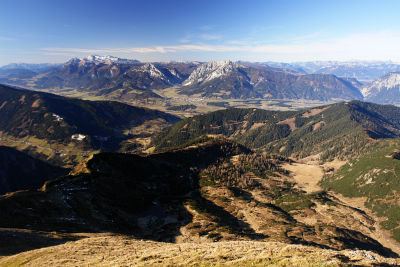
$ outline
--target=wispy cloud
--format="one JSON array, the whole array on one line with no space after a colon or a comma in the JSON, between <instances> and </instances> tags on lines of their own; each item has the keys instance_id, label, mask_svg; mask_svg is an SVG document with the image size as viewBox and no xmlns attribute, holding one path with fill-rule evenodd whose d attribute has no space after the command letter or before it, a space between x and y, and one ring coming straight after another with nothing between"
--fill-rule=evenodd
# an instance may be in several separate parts
<instances>
[{"instance_id":1,"label":"wispy cloud","mask_svg":"<svg viewBox=\"0 0 400 267\"><path fill-rule=\"evenodd\" d=\"M76 53L72 52L45 52L41 54L44 56L58 56L71 57L75 57L76 55Z\"/></svg>"},{"instance_id":2,"label":"wispy cloud","mask_svg":"<svg viewBox=\"0 0 400 267\"><path fill-rule=\"evenodd\" d=\"M11 41L16 39L10 37L0 36L0 41Z\"/></svg>"},{"instance_id":3,"label":"wispy cloud","mask_svg":"<svg viewBox=\"0 0 400 267\"><path fill-rule=\"evenodd\" d=\"M308 42L318 39L321 39L323 32L324 31L316 31L318 32L314 32L304 35L296 36L291 38L291 42L295 43L299 43Z\"/></svg>"},{"instance_id":4,"label":"wispy cloud","mask_svg":"<svg viewBox=\"0 0 400 267\"><path fill-rule=\"evenodd\" d=\"M105 53L166 53L188 51L214 51L218 52L229 51L234 51L242 48L237 47L221 45L212 45L200 44L198 45L189 44L185 45L165 46L142 47L120 48L111 48L97 49L75 48L42 48L43 51L56 52L65 53L63 52L82 53L100 53L98 54Z\"/></svg>"},{"instance_id":5,"label":"wispy cloud","mask_svg":"<svg viewBox=\"0 0 400 267\"><path fill-rule=\"evenodd\" d=\"M212 25L203 25L199 27L199 30L204 31L209 31L213 29L215 27Z\"/></svg>"},{"instance_id":6,"label":"wispy cloud","mask_svg":"<svg viewBox=\"0 0 400 267\"><path fill-rule=\"evenodd\" d=\"M180 39L179 40L180 43L189 43L193 40L188 36L184 37Z\"/></svg>"},{"instance_id":7,"label":"wispy cloud","mask_svg":"<svg viewBox=\"0 0 400 267\"><path fill-rule=\"evenodd\" d=\"M199 37L202 39L207 41L212 40L218 40L222 39L222 36L221 35L213 34L201 34Z\"/></svg>"},{"instance_id":8,"label":"wispy cloud","mask_svg":"<svg viewBox=\"0 0 400 267\"><path fill-rule=\"evenodd\" d=\"M387 59L400 60L400 53L397 51L400 46L400 32L386 31L370 34L357 34L329 40L319 41L311 36L290 42L286 44L270 44L258 45L242 44L239 42L227 42L223 45L201 44L183 44L167 46L134 47L124 48L107 48L101 49L79 48L42 48L43 51L59 53L102 54L133 53L168 53L191 52L242 52L245 58L245 53L255 53L282 60L329 60L334 59L338 60L357 59L373 60L378 59Z\"/></svg>"},{"instance_id":9,"label":"wispy cloud","mask_svg":"<svg viewBox=\"0 0 400 267\"><path fill-rule=\"evenodd\" d=\"M183 38L179 39L179 42L182 43L192 43L197 40L198 41L211 41L220 40L222 39L222 35L211 33L187 33Z\"/></svg>"}]
</instances>

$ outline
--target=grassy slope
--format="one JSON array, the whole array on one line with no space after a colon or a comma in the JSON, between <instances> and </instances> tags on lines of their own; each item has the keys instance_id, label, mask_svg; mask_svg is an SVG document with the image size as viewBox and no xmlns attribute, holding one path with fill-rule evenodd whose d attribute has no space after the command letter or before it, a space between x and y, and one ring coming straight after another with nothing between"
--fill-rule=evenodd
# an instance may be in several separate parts
<instances>
[{"instance_id":1,"label":"grassy slope","mask_svg":"<svg viewBox=\"0 0 400 267\"><path fill-rule=\"evenodd\" d=\"M400 109L392 106L382 106L354 101L349 103L341 103L304 111L290 111L284 112L253 109L235 109L223 110L197 116L180 121L153 138L152 145L158 150L183 144L189 140L207 134L225 136L252 148L287 156L304 157L315 154L320 153L323 160L329 160L335 157L347 158L363 154L370 149L371 137L376 138L394 137L400 135L400 125L395 121Z\"/></svg>"},{"instance_id":2,"label":"grassy slope","mask_svg":"<svg viewBox=\"0 0 400 267\"><path fill-rule=\"evenodd\" d=\"M378 216L386 218L381 224L385 229L391 230L395 239L400 242L400 204L399 200L400 192L400 164L399 160L391 158L390 155L396 149L400 148L400 140L396 139L381 140L376 146L376 150L351 161L344 166L334 175L327 176L321 181L321 185L326 189L338 192L350 197L367 197L366 206L378 214Z\"/></svg>"},{"instance_id":3,"label":"grassy slope","mask_svg":"<svg viewBox=\"0 0 400 267\"><path fill-rule=\"evenodd\" d=\"M0 197L0 227L27 228L48 231L65 231L69 232L82 231L95 232L104 230L131 234L139 238L168 241L183 240L211 241L228 240L269 240L304 244L339 249L352 248L369 249L388 255L393 254L376 241L357 229L358 224L343 224L339 227L327 221L315 219L313 224L297 218L313 217L319 214L313 209L318 206L329 206L343 216L352 215L343 212L344 208L328 195L321 192L308 194L295 188L295 184L278 165L288 160L282 157L272 157L255 154L243 146L222 139L193 142L184 148L145 157L112 153L104 153L96 155L86 163L86 169L76 174L59 178L46 184L41 191L31 191L11 194Z\"/></svg>"},{"instance_id":4,"label":"grassy slope","mask_svg":"<svg viewBox=\"0 0 400 267\"><path fill-rule=\"evenodd\" d=\"M30 135L44 139L65 141L69 140L72 134L78 133L103 136L118 135L118 130L124 129L141 124L145 121L158 118L162 118L169 122L175 122L179 119L174 116L153 110L138 108L116 102L104 101L86 101L58 96L50 94L24 90L19 90L4 86L0 86L0 96L2 101L0 111L0 126L3 131L19 137ZM63 119L57 119L54 114L59 116Z\"/></svg>"},{"instance_id":5,"label":"grassy slope","mask_svg":"<svg viewBox=\"0 0 400 267\"><path fill-rule=\"evenodd\" d=\"M279 113L282 117L278 120L272 117L273 112L256 111L269 122L280 121L285 118L293 118L292 122L297 128L282 138L271 138L267 130L273 127L266 128L264 133L263 125L253 129L262 120L246 120L253 111L249 110L228 110L196 117L182 121L176 124L154 139L153 144L157 144L158 140L162 140L161 146L166 145L174 145L168 140L190 139L192 135L207 134L222 134L246 144L251 143L253 147L287 156L295 156L301 158L321 152L322 160L329 160L336 157L350 159L360 158L349 164L355 164L351 167L346 165L333 177L326 178L322 183L324 187L344 194L351 197L368 197L367 206L380 217L387 217L387 221L381 222L384 228L392 231L395 238L400 241L400 227L399 180L397 175L400 171L397 160L385 157L399 147L398 141L392 138L399 136L399 124L398 119L400 108L387 105L379 105L355 101L344 104L335 104L317 114L306 116L304 111L296 113ZM234 117L231 116L241 112L246 113L246 115ZM268 143L262 147L257 140L261 140ZM214 121L223 121L216 128ZM317 123L321 124L318 129L314 129ZM251 121L253 126L249 125L244 121ZM215 116L220 120L214 120Z\"/></svg>"},{"instance_id":6,"label":"grassy slope","mask_svg":"<svg viewBox=\"0 0 400 267\"><path fill-rule=\"evenodd\" d=\"M73 242L69 242L65 244L31 251L0 259L0 265L5 267L22 265L27 266L36 266L40 265L51 266L132 266L246 266L328 266L394 266L400 264L398 259L385 258L369 251L354 251L350 250L340 251L322 249L298 245L289 245L282 243L272 242L240 241L209 243L190 243L172 244L148 241L139 241L126 236L121 236L109 234L98 234Z\"/></svg>"},{"instance_id":7,"label":"grassy slope","mask_svg":"<svg viewBox=\"0 0 400 267\"><path fill-rule=\"evenodd\" d=\"M49 160L61 166L75 164L82 154L86 155L98 150L115 151L120 147L121 141L137 137L147 129L150 124L161 127L180 120L175 116L155 110L135 107L125 104L109 101L88 101L64 97L46 93L24 90L20 90L0 85L0 139L1 145L15 147L21 150L28 151L31 156L39 157L44 160ZM71 140L73 134L82 134L86 136L83 140Z\"/></svg>"}]
</instances>

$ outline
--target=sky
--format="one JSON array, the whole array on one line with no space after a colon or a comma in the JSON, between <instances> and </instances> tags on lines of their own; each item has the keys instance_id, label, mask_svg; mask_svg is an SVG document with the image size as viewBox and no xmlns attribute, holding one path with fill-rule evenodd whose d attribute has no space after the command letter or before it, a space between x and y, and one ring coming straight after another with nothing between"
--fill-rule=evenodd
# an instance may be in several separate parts
<instances>
[{"instance_id":1,"label":"sky","mask_svg":"<svg viewBox=\"0 0 400 267\"><path fill-rule=\"evenodd\" d=\"M259 62L272 61L288 62L326 60L350 61L357 60L371 61L371 60L400 62L400 1L340 0L273 0L148 0L0 0L0 66L14 62L39 63L62 63L73 57L84 57L92 54L116 56L144 61L182 61L239 60Z\"/></svg>"}]
</instances>

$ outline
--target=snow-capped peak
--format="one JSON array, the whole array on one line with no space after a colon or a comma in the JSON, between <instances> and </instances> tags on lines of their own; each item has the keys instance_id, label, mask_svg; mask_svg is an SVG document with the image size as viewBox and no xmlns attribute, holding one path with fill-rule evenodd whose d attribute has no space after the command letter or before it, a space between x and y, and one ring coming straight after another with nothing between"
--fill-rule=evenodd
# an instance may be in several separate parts
<instances>
[{"instance_id":1,"label":"snow-capped peak","mask_svg":"<svg viewBox=\"0 0 400 267\"><path fill-rule=\"evenodd\" d=\"M394 72L388 74L369 84L365 86L361 89L361 92L365 98L371 95L376 94L384 89L391 89L400 86L400 73L398 72Z\"/></svg>"},{"instance_id":2,"label":"snow-capped peak","mask_svg":"<svg viewBox=\"0 0 400 267\"><path fill-rule=\"evenodd\" d=\"M89 55L89 56L79 59L85 62L102 63L128 63L139 62L136 60L124 59L108 55L104 56L94 55Z\"/></svg>"},{"instance_id":3,"label":"snow-capped peak","mask_svg":"<svg viewBox=\"0 0 400 267\"><path fill-rule=\"evenodd\" d=\"M241 66L239 64L231 61L214 61L208 62L203 64L196 68L185 81L183 84L185 86L191 85L197 83L209 81L227 74Z\"/></svg>"},{"instance_id":4,"label":"snow-capped peak","mask_svg":"<svg viewBox=\"0 0 400 267\"><path fill-rule=\"evenodd\" d=\"M150 76L154 78L159 78L164 80L168 80L167 79L163 73L156 67L151 63L146 63L138 69L138 71L145 72L149 73Z\"/></svg>"}]
</instances>

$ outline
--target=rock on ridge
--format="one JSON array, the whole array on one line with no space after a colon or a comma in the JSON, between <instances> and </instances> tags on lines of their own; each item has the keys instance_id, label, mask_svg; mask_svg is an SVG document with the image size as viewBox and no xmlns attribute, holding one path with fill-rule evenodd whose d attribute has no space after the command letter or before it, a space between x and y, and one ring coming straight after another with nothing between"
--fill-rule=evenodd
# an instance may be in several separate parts
<instances>
[{"instance_id":1,"label":"rock on ridge","mask_svg":"<svg viewBox=\"0 0 400 267\"><path fill-rule=\"evenodd\" d=\"M192 85L198 83L203 83L220 77L227 74L240 67L239 63L234 62L227 60L229 61L213 61L205 63L201 65L194 71L191 74L185 81L182 85L187 86Z\"/></svg>"},{"instance_id":2,"label":"rock on ridge","mask_svg":"<svg viewBox=\"0 0 400 267\"><path fill-rule=\"evenodd\" d=\"M362 92L363 96L367 98L367 97L376 95L385 89L392 89L400 86L400 73L398 72L394 72L388 74L369 84L365 86L361 89L361 94Z\"/></svg>"}]
</instances>

